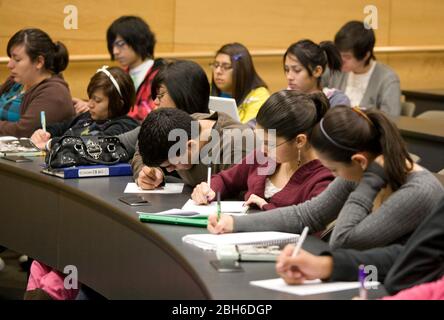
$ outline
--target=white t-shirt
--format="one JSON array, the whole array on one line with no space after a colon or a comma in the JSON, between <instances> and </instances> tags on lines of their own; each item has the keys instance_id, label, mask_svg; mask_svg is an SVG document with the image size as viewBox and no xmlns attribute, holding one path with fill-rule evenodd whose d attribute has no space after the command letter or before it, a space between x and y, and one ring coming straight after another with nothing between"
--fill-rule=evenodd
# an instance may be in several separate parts
<instances>
[{"instance_id":1,"label":"white t-shirt","mask_svg":"<svg viewBox=\"0 0 444 320\"><path fill-rule=\"evenodd\" d=\"M352 72L348 73L347 85L345 90L345 94L349 97L352 107L359 106L366 91L369 83L370 78L374 70L377 62L373 60L370 62L371 66L369 71L363 74L356 74Z\"/></svg>"},{"instance_id":2,"label":"white t-shirt","mask_svg":"<svg viewBox=\"0 0 444 320\"><path fill-rule=\"evenodd\" d=\"M140 65L133 69L129 71L129 73L133 81L136 91L137 91L139 87L142 83L145 78L146 75L149 70L153 65L154 64L154 60L149 59L145 61Z\"/></svg>"},{"instance_id":3,"label":"white t-shirt","mask_svg":"<svg viewBox=\"0 0 444 320\"><path fill-rule=\"evenodd\" d=\"M266 178L266 180L264 194L265 199L271 199L274 195L282 190L282 188L279 188L274 185L269 178Z\"/></svg>"}]
</instances>

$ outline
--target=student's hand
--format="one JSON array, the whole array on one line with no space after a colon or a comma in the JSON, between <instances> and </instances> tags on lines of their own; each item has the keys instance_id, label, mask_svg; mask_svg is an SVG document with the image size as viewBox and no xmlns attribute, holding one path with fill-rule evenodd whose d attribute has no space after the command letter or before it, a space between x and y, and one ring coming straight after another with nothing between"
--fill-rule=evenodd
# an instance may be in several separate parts
<instances>
[{"instance_id":1,"label":"student's hand","mask_svg":"<svg viewBox=\"0 0 444 320\"><path fill-rule=\"evenodd\" d=\"M72 100L76 114L77 115L84 113L88 111L89 111L88 102L85 101L77 98L72 98Z\"/></svg>"},{"instance_id":2,"label":"student's hand","mask_svg":"<svg viewBox=\"0 0 444 320\"><path fill-rule=\"evenodd\" d=\"M267 204L267 201L266 201L260 197L254 194L253 193L245 203L244 205L246 206L250 206L253 204L260 208L261 209L263 209L263 206Z\"/></svg>"},{"instance_id":3,"label":"student's hand","mask_svg":"<svg viewBox=\"0 0 444 320\"><path fill-rule=\"evenodd\" d=\"M197 204L207 204L213 200L215 198L216 194L210 187L206 182L202 182L194 188L191 197Z\"/></svg>"},{"instance_id":4,"label":"student's hand","mask_svg":"<svg viewBox=\"0 0 444 320\"><path fill-rule=\"evenodd\" d=\"M164 176L162 170L158 168L154 167L143 166L139 173L137 180L137 184L141 189L146 190L151 190L156 188L163 182Z\"/></svg>"},{"instance_id":5,"label":"student's hand","mask_svg":"<svg viewBox=\"0 0 444 320\"><path fill-rule=\"evenodd\" d=\"M229 215L221 215L218 223L217 218L217 214L213 214L209 216L207 228L210 233L216 234L231 233L233 230L233 217Z\"/></svg>"},{"instance_id":6,"label":"student's hand","mask_svg":"<svg viewBox=\"0 0 444 320\"><path fill-rule=\"evenodd\" d=\"M39 149L44 150L45 150L46 143L50 140L51 136L51 134L41 129L37 129L32 135L30 139Z\"/></svg>"},{"instance_id":7,"label":"student's hand","mask_svg":"<svg viewBox=\"0 0 444 320\"><path fill-rule=\"evenodd\" d=\"M277 259L276 268L277 273L280 275L287 284L300 284L307 280L321 279L322 280L328 279L331 275L333 268L333 259L329 256L315 256L301 249L296 257L292 257L294 245L287 245Z\"/></svg>"}]
</instances>

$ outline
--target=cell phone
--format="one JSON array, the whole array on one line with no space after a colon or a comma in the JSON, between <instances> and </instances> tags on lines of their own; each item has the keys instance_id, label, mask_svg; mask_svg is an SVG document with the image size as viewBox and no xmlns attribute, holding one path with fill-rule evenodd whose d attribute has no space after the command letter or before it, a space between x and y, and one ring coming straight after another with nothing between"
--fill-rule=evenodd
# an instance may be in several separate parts
<instances>
[{"instance_id":1,"label":"cell phone","mask_svg":"<svg viewBox=\"0 0 444 320\"><path fill-rule=\"evenodd\" d=\"M134 195L130 196L126 196L119 198L120 201L128 205L133 206L145 206L150 205L149 201L145 199L141 196L137 195Z\"/></svg>"},{"instance_id":2,"label":"cell phone","mask_svg":"<svg viewBox=\"0 0 444 320\"><path fill-rule=\"evenodd\" d=\"M209 263L219 272L242 272L244 271L240 264L237 260L213 260Z\"/></svg>"},{"instance_id":3,"label":"cell phone","mask_svg":"<svg viewBox=\"0 0 444 320\"><path fill-rule=\"evenodd\" d=\"M11 156L6 156L2 158L9 161L12 161L18 163L31 162L34 160L25 157L23 156L19 156L9 155Z\"/></svg>"}]
</instances>

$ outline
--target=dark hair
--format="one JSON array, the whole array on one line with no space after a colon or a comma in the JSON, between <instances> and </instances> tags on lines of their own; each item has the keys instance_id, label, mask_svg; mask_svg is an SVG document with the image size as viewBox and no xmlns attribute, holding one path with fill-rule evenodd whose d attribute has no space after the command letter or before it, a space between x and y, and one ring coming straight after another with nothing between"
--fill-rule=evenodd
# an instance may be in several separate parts
<instances>
[{"instance_id":1,"label":"dark hair","mask_svg":"<svg viewBox=\"0 0 444 320\"><path fill-rule=\"evenodd\" d=\"M41 55L44 59L44 66L46 70L54 74L58 74L67 68L69 61L69 56L68 51L64 44L60 42L56 42L54 43L47 33L39 29L33 28L28 29L23 29L14 34L7 44L7 54L10 58L12 54L11 52L14 47L18 45L24 45L26 53L34 63Z\"/></svg>"},{"instance_id":2,"label":"dark hair","mask_svg":"<svg viewBox=\"0 0 444 320\"><path fill-rule=\"evenodd\" d=\"M110 78L103 72L97 72L90 80L87 90L88 96L91 98L95 91L102 90L104 95L108 97L109 102L108 107L108 116L110 119L122 116L128 113L134 104L135 103L136 95L133 82L130 76L120 68L116 67L106 68L114 78L119 86L122 97Z\"/></svg>"},{"instance_id":3,"label":"dark hair","mask_svg":"<svg viewBox=\"0 0 444 320\"><path fill-rule=\"evenodd\" d=\"M358 60L363 60L368 52L370 52L369 58L365 61L365 65L369 64L371 59L376 59L374 55L375 38L375 34L372 28L367 29L363 22L357 21L350 21L343 26L337 33L335 36L334 42L338 49L338 50L342 52L347 51L352 51L354 56Z\"/></svg>"},{"instance_id":4,"label":"dark hair","mask_svg":"<svg viewBox=\"0 0 444 320\"><path fill-rule=\"evenodd\" d=\"M330 107L327 97L322 92L310 94L306 94L291 90L282 90L271 95L259 110L256 120L259 125L265 129L275 129L277 136L282 137L288 140L295 138L298 134L305 133L309 134L311 130L321 119Z\"/></svg>"},{"instance_id":5,"label":"dark hair","mask_svg":"<svg viewBox=\"0 0 444 320\"><path fill-rule=\"evenodd\" d=\"M238 105L240 105L252 90L261 87L267 87L267 86L257 73L253 64L252 58L247 48L243 45L239 43L231 43L223 46L217 51L216 55L223 54L230 56L231 63L233 68L232 83L233 86L232 95ZM216 96L221 96L221 91L217 87L214 81L214 77L213 75L211 86L211 95Z\"/></svg>"},{"instance_id":6,"label":"dark hair","mask_svg":"<svg viewBox=\"0 0 444 320\"><path fill-rule=\"evenodd\" d=\"M113 22L107 31L107 46L112 60L114 60L113 49L114 43L117 36L121 36L126 43L144 60L148 58L153 58L156 39L148 24L141 18L136 16L122 16Z\"/></svg>"},{"instance_id":7,"label":"dark hair","mask_svg":"<svg viewBox=\"0 0 444 320\"><path fill-rule=\"evenodd\" d=\"M161 68L152 81L151 94L154 100L161 85L164 85L167 89L170 96L174 102L177 108L183 110L189 114L198 113L209 113L208 103L209 105L210 85L206 74L200 65L192 61L186 60L178 60L174 61L171 61Z\"/></svg>"},{"instance_id":8,"label":"dark hair","mask_svg":"<svg viewBox=\"0 0 444 320\"><path fill-rule=\"evenodd\" d=\"M394 192L405 183L408 171L412 168L413 162L408 152L405 144L396 126L381 112L377 110L357 111L347 106L337 106L327 112L321 123L315 126L309 139L313 147L318 151L334 161L350 164L351 158L356 152L363 151L370 152L373 156L384 155L384 169L391 187Z\"/></svg>"},{"instance_id":9,"label":"dark hair","mask_svg":"<svg viewBox=\"0 0 444 320\"><path fill-rule=\"evenodd\" d=\"M304 39L290 45L284 55L283 60L284 66L285 68L285 59L289 54L295 56L300 63L307 71L310 76L313 76L313 72L317 66L322 66L322 72L323 74L328 66L331 71L341 71L342 62L340 54L333 42L329 41L322 41L319 45L308 39ZM318 79L318 87L321 82L321 76Z\"/></svg>"},{"instance_id":10,"label":"dark hair","mask_svg":"<svg viewBox=\"0 0 444 320\"><path fill-rule=\"evenodd\" d=\"M187 133L188 140L192 138L191 134L192 123L193 119L189 114L182 110L175 108L161 108L150 112L146 118L142 123L138 138L139 146L139 151L142 157L143 163L148 166L158 166L168 159L168 154L171 147L177 143L177 141L169 141L169 135L172 130L176 129L183 130Z\"/></svg>"}]
</instances>

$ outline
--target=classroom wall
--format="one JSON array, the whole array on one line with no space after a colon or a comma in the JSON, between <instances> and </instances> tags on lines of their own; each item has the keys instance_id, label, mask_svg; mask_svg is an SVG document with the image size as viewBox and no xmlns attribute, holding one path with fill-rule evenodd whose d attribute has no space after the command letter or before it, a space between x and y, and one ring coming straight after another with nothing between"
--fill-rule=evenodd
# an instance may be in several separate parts
<instances>
[{"instance_id":1,"label":"classroom wall","mask_svg":"<svg viewBox=\"0 0 444 320\"><path fill-rule=\"evenodd\" d=\"M166 52L215 51L224 43L235 41L241 42L251 49L284 49L291 43L303 38L309 38L317 41L332 39L337 30L347 21L353 19L364 20L363 9L370 2L361 0L313 1L291 0L227 0L223 2L212 0L102 0L95 1L77 0L68 1L58 0L20 0L10 1L0 0L0 56L6 56L5 50L8 39L20 28L31 26L42 28L56 40L64 41L73 55L86 54L107 54L105 39L106 29L113 20L124 14L136 14L146 19L157 35L156 57ZM377 46L403 46L444 45L444 24L442 17L444 1L438 0L375 0L370 3L378 8ZM402 89L439 88L444 87L444 52L436 53L406 53L377 55L378 59L391 65L400 74ZM105 62L72 62L65 74L74 95L84 97L88 81L97 68ZM254 57L257 69L272 91L285 87L285 79L282 70L282 58L278 56L268 57ZM64 7L73 4L78 8L79 30L64 30ZM209 58L195 59L209 73ZM4 62L0 67L0 82L7 76L8 71Z\"/></svg>"}]
</instances>

